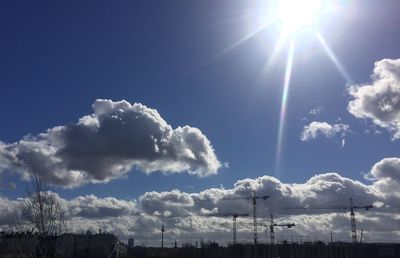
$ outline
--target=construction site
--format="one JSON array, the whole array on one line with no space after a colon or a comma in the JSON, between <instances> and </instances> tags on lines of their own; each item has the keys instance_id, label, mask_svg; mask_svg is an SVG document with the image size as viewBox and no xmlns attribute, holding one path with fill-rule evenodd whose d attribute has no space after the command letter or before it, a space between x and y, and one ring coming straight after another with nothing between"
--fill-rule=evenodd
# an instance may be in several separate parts
<instances>
[{"instance_id":1,"label":"construction site","mask_svg":"<svg viewBox=\"0 0 400 258\"><path fill-rule=\"evenodd\" d=\"M161 229L161 246L157 248L152 247L134 246L134 240L130 239L128 246L128 257L177 257L200 258L206 257L247 258L348 258L394 258L400 257L400 244L392 243L367 243L363 238L363 230L357 231L355 213L358 209L368 211L374 208L372 204L357 206L353 204L353 199L349 198L349 205L335 206L288 207L288 209L295 210L325 210L329 212L342 211L349 212L349 232L351 235L351 242L346 242L339 240L334 241L332 232L330 232L330 242L323 242L318 240L310 241L310 236L300 235L292 236L290 240L281 238L279 242L275 238L275 228L284 228L291 229L297 225L293 222L275 222L273 213L269 215L269 223L265 224L257 218L257 200L265 200L269 199L269 195L258 196L254 190L253 195L248 197L244 197L226 198L225 200L240 200L246 199L252 202L253 243L245 243L239 242L237 237L238 231L238 219L243 218L250 217L250 213L240 213L232 212L207 214L207 216L214 217L224 217L232 219L232 241L228 243L218 243L218 241L201 242L182 244L179 248L176 240L171 247L166 247L164 237L166 229L163 221ZM267 242L261 243L258 239L258 233L257 228L260 226L264 227L267 237Z\"/></svg>"},{"instance_id":2,"label":"construction site","mask_svg":"<svg viewBox=\"0 0 400 258\"><path fill-rule=\"evenodd\" d=\"M89 231L85 234L64 233L60 235L45 235L33 232L1 232L0 237L0 257L128 257L137 258L176 257L201 258L316 258L400 258L400 243L367 243L363 237L363 230L357 231L355 211L360 210L368 211L374 208L371 204L355 206L351 197L347 205L337 206L286 207L299 213L303 210L325 210L329 212L344 211L349 213L349 232L352 242L347 242L332 238L334 233L330 232L330 241L324 242L306 235L292 235L288 240L281 235L279 240L275 237L276 229L283 228L290 230L296 227L296 221L281 221L276 219L272 213L268 216L269 222L257 217L257 202L269 200L269 195L257 195L254 190L251 196L233 196L222 199L227 201L240 200L246 200L250 201L252 212L248 213L231 212L211 213L203 215L207 217L227 218L231 219L231 225L232 241L224 242L217 239L204 241L200 239L194 243L188 240L174 240L166 236L171 228L165 227L168 217L160 216L162 223L160 230L160 241L158 247L153 245L148 247L140 243L140 239L130 238L127 243L120 241L115 235L100 231L94 235ZM252 234L253 238L251 242L238 241L238 235L241 225L251 226L253 230ZM261 226L266 237L260 241L258 230ZM237 221L245 218L247 223L251 217L251 223L242 224Z\"/></svg>"}]
</instances>

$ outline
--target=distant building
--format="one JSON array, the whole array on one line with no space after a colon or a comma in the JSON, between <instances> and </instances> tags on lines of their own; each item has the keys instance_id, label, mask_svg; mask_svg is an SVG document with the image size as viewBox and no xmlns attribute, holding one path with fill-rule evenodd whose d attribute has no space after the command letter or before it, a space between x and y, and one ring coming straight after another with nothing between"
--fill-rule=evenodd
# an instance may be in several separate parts
<instances>
[{"instance_id":1,"label":"distant building","mask_svg":"<svg viewBox=\"0 0 400 258\"><path fill-rule=\"evenodd\" d=\"M134 247L134 238L130 238L129 240L128 238L128 249L133 249Z\"/></svg>"},{"instance_id":2,"label":"distant building","mask_svg":"<svg viewBox=\"0 0 400 258\"><path fill-rule=\"evenodd\" d=\"M112 234L107 233L95 234L78 234L66 233L59 236L40 236L36 234L26 233L0 233L0 258L7 257L49 257L65 258L80 257L84 258L95 257L126 257L128 250L128 246L118 240L118 238Z\"/></svg>"},{"instance_id":3,"label":"distant building","mask_svg":"<svg viewBox=\"0 0 400 258\"><path fill-rule=\"evenodd\" d=\"M36 247L38 243L38 236L29 232L19 233L10 232L12 233L0 232L0 257L5 257L6 253L10 257L30 257L34 256Z\"/></svg>"},{"instance_id":4,"label":"distant building","mask_svg":"<svg viewBox=\"0 0 400 258\"><path fill-rule=\"evenodd\" d=\"M281 244L258 244L256 256L254 250L254 245L250 244L239 244L227 246L219 246L217 242L203 243L199 249L190 244L187 245L183 244L181 248L159 248L134 246L134 241L132 237L129 241L127 245L119 241L117 237L112 234L106 233L92 234L89 232L86 234L78 234L66 233L59 236L42 236L28 232L26 233L0 233L0 258L31 258L36 257L59 258L129 258L176 258L180 257L187 258L259 258L271 257L290 258L296 257L317 258L400 258L400 244L393 244L389 243L375 244L357 243L359 244L337 242L328 244L321 242L293 243L285 242Z\"/></svg>"}]
</instances>

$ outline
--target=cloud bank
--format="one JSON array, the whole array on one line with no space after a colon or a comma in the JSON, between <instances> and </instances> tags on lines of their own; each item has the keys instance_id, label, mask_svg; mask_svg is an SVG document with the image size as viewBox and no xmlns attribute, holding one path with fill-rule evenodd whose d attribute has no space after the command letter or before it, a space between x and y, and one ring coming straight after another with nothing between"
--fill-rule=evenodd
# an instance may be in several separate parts
<instances>
[{"instance_id":1,"label":"cloud bank","mask_svg":"<svg viewBox=\"0 0 400 258\"><path fill-rule=\"evenodd\" d=\"M350 86L348 90L350 94L354 99L350 101L347 108L349 112L357 118L370 120L374 124L379 126L387 130L391 133L393 141L400 138L400 59L384 59L375 63L375 67L372 76L372 82L366 84Z\"/></svg>"},{"instance_id":2,"label":"cloud bank","mask_svg":"<svg viewBox=\"0 0 400 258\"><path fill-rule=\"evenodd\" d=\"M74 187L90 182L106 182L115 178L124 177L131 169L137 169L149 173L160 171L166 173L178 173L185 172L202 177L216 174L221 165L209 140L199 129L188 126L178 127L174 129L161 117L157 110L149 108L139 103L131 104L125 100L114 102L110 100L99 99L94 102L92 114L81 117L77 123L51 128L41 134L25 137L19 141L11 144L0 143L0 169L8 169L18 171L23 178L27 178L30 172L36 173L43 179L54 184L67 187Z\"/></svg>"},{"instance_id":3,"label":"cloud bank","mask_svg":"<svg viewBox=\"0 0 400 258\"><path fill-rule=\"evenodd\" d=\"M386 158L373 165L370 172L373 181L368 184L342 176L337 173L320 173L301 183L285 183L271 176L264 176L252 179L248 178L236 182L232 188L210 188L200 192L191 193L183 192L178 189L160 192L146 192L136 200L123 200L111 197L102 198L92 195L79 196L69 201L58 196L66 208L70 219L70 231L85 232L89 229L96 232L100 229L114 233L123 240L133 237L140 243L158 245L162 220L159 214L169 214L165 220L166 234L166 242L182 241L216 239L223 242L232 241L231 218L210 217L206 214L221 212L251 213L252 209L251 200L232 200L232 197L249 197L254 189L260 195L269 195L270 199L257 201L258 216L261 226L268 223L269 214L274 213L277 221L288 221L296 223L296 227L290 230L277 229L277 234L288 238L292 235L309 235L325 241L329 240L328 232L333 231L335 240L351 241L349 215L342 210L296 209L291 208L321 206L348 207L350 196L354 199L354 205L361 205L375 204L374 208L368 211L360 210L356 211L357 227L363 229L365 238L369 242L394 241L400 237L399 224L400 195L398 191L400 184L400 158ZM18 206L23 199L11 200L0 197L0 228L7 230L11 218L19 217ZM238 219L238 239L247 241L252 239L252 230L251 217ZM261 242L266 240L261 227L259 235Z\"/></svg>"},{"instance_id":4,"label":"cloud bank","mask_svg":"<svg viewBox=\"0 0 400 258\"><path fill-rule=\"evenodd\" d=\"M328 138L331 138L339 134L342 138L344 137L346 133L350 131L350 129L349 125L345 124L332 124L332 125L326 122L313 121L310 124L303 127L303 131L301 132L300 139L303 141L309 141L314 139L318 137L319 136L324 136Z\"/></svg>"}]
</instances>

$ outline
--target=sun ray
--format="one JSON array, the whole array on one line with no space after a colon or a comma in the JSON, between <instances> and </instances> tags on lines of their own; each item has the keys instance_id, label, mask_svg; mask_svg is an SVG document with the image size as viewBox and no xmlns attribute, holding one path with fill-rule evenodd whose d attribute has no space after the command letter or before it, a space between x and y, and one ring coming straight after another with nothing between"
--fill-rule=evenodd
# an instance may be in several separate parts
<instances>
[{"instance_id":1,"label":"sun ray","mask_svg":"<svg viewBox=\"0 0 400 258\"><path fill-rule=\"evenodd\" d=\"M324 50L330 59L334 64L340 73L346 81L347 84L351 84L352 83L352 79L343 66L339 61L327 43L321 34L317 31L316 32L316 36L318 40L322 46Z\"/></svg>"},{"instance_id":2,"label":"sun ray","mask_svg":"<svg viewBox=\"0 0 400 258\"><path fill-rule=\"evenodd\" d=\"M288 40L292 40L286 34L282 33L281 34L278 38L278 40L275 44L270 55L269 56L266 67L268 68L275 62L276 58L280 52L281 52L285 44L284 43Z\"/></svg>"},{"instance_id":3,"label":"sun ray","mask_svg":"<svg viewBox=\"0 0 400 258\"><path fill-rule=\"evenodd\" d=\"M295 42L291 41L288 53L287 61L284 80L284 84L281 102L280 115L279 119L278 134L276 154L276 174L279 174L280 167L280 163L282 158L284 129L286 117L287 105L289 90L290 83L292 70L294 53L294 43Z\"/></svg>"},{"instance_id":4,"label":"sun ray","mask_svg":"<svg viewBox=\"0 0 400 258\"><path fill-rule=\"evenodd\" d=\"M181 77L188 76L196 72L200 69L210 64L222 56L233 50L249 40L262 31L266 29L271 25L275 23L272 22L268 22L261 25L254 30L245 35L244 36L220 51L216 53L204 60L199 64L192 68L187 70L186 72L179 76L178 75L178 79L183 78Z\"/></svg>"},{"instance_id":5,"label":"sun ray","mask_svg":"<svg viewBox=\"0 0 400 258\"><path fill-rule=\"evenodd\" d=\"M271 25L273 24L273 22L269 22L261 25L254 30L245 35L241 38L224 49L221 50L205 60L194 69L191 70L187 72L188 74L193 73L199 69L199 68L204 67L208 65L222 56L233 50L249 40L262 31L266 29Z\"/></svg>"},{"instance_id":6,"label":"sun ray","mask_svg":"<svg viewBox=\"0 0 400 258\"><path fill-rule=\"evenodd\" d=\"M259 33L264 30L268 27L273 24L273 22L269 22L261 25L254 30L250 32L232 44L226 48L217 53L212 57L211 56L210 61L214 60L229 52L238 47L252 38Z\"/></svg>"}]
</instances>

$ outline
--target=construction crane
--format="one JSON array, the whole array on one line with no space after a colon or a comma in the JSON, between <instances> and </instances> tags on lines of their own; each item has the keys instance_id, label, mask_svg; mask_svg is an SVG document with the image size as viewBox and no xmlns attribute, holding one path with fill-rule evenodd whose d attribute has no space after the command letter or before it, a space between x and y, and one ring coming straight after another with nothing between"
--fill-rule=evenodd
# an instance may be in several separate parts
<instances>
[{"instance_id":1,"label":"construction crane","mask_svg":"<svg viewBox=\"0 0 400 258\"><path fill-rule=\"evenodd\" d=\"M354 210L357 209L364 209L368 211L369 209L373 208L373 205L359 206L354 206L353 204L353 200L354 199L350 198L350 211L351 223L352 237L352 241L353 243L357 243L357 242L356 223L355 218Z\"/></svg>"},{"instance_id":2,"label":"construction crane","mask_svg":"<svg viewBox=\"0 0 400 258\"><path fill-rule=\"evenodd\" d=\"M316 206L304 207L288 208L291 209L317 209L336 210L345 210L345 211L349 210L350 212L351 232L352 237L352 241L353 243L357 243L357 239L356 224L355 215L354 211L358 209L364 209L367 211L372 208L373 208L373 205L358 206L354 206L352 197L351 199L350 197L350 205L348 206Z\"/></svg>"},{"instance_id":3,"label":"construction crane","mask_svg":"<svg viewBox=\"0 0 400 258\"><path fill-rule=\"evenodd\" d=\"M275 241L274 234L275 233L274 228L277 227L284 227L291 228L295 226L295 224L293 223L286 223L280 224L274 223L274 221L273 214L270 214L270 223L269 227L270 231L270 237L271 245L273 245ZM268 226L266 225L265 225L266 227Z\"/></svg>"},{"instance_id":4,"label":"construction crane","mask_svg":"<svg viewBox=\"0 0 400 258\"><path fill-rule=\"evenodd\" d=\"M269 195L259 196L257 196L255 190L253 190L253 195L248 197L237 197L227 198L223 198L223 200L252 200L253 210L253 226L254 244L254 248L252 257L257 257L257 206L257 200L260 199L265 200L269 198Z\"/></svg>"},{"instance_id":5,"label":"construction crane","mask_svg":"<svg viewBox=\"0 0 400 258\"><path fill-rule=\"evenodd\" d=\"M258 244L257 243L257 201L258 199L267 200L269 197L269 195L257 196L255 191L254 189L252 196L245 197L237 196L239 197L222 198L222 200L252 200L253 210L253 225L254 241L254 245Z\"/></svg>"},{"instance_id":6,"label":"construction crane","mask_svg":"<svg viewBox=\"0 0 400 258\"><path fill-rule=\"evenodd\" d=\"M232 223L233 241L233 245L237 244L236 243L237 237L237 217L247 217L250 215L247 213L215 213L213 214L209 214L206 216L224 217L228 217L232 216L233 224Z\"/></svg>"}]
</instances>

